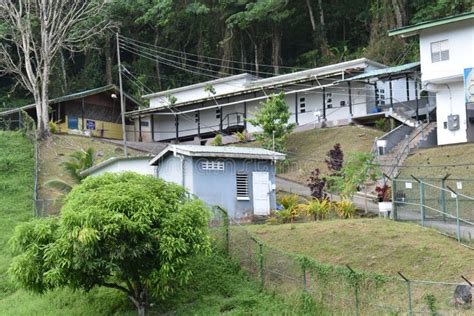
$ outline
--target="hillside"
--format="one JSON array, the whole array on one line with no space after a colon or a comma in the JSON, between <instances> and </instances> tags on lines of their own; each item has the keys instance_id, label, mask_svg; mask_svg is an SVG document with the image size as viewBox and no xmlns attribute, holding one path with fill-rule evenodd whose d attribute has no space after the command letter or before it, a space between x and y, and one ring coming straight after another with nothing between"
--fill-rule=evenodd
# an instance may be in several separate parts
<instances>
[{"instance_id":1,"label":"hillside","mask_svg":"<svg viewBox=\"0 0 474 316\"><path fill-rule=\"evenodd\" d=\"M112 157L123 156L123 148L115 144L94 138L80 136L61 134L56 134L40 144L40 148L39 183L40 184L39 195L40 199L53 200L60 194L55 190L44 185L48 181L54 179L60 179L70 183L74 183L70 176L67 174L61 164L69 159L69 157L73 152L90 148L94 149L95 155L95 164ZM129 155L135 156L140 155L146 155L147 153L129 149Z\"/></svg>"},{"instance_id":2,"label":"hillside","mask_svg":"<svg viewBox=\"0 0 474 316\"><path fill-rule=\"evenodd\" d=\"M33 218L34 148L31 142L19 133L0 132L0 315L43 315L48 316L59 315L137 315L127 298L116 290L104 288L96 288L88 293L77 292L67 289L52 290L41 296L16 289L10 280L7 272L12 256L8 246L8 241L11 237L16 226ZM174 295L167 300L157 303L156 311L178 315L206 315L226 312L237 315L250 314L262 314L267 312L287 314L299 307L297 301L287 302L260 291L255 282L246 279L228 259L218 255L214 255L195 259L192 267L193 275L188 285L176 286ZM42 172L47 176L49 171L59 175L57 163L66 153L91 146L102 152L104 159L115 152L115 146L85 138L55 136L47 142L52 161L45 162ZM58 146L51 146L54 142Z\"/></svg>"},{"instance_id":3,"label":"hillside","mask_svg":"<svg viewBox=\"0 0 474 316\"><path fill-rule=\"evenodd\" d=\"M474 171L474 144L470 143L440 146L430 148L414 150L404 162L404 168L401 168L400 177L409 178L412 174L418 177L423 177L438 178L443 177L447 174L451 174L451 178L457 178L464 179L469 178L470 171ZM460 164L463 166L454 166Z\"/></svg>"},{"instance_id":4,"label":"hillside","mask_svg":"<svg viewBox=\"0 0 474 316\"><path fill-rule=\"evenodd\" d=\"M380 273L395 276L399 270L415 279L422 279L440 281L459 281L459 276L463 275L474 280L474 268L471 263L474 258L474 252L460 245L453 240L443 236L435 231L412 224L379 219L355 219L353 220L335 220L294 225L270 225L248 226L248 229L260 239L271 245L293 253L303 254L312 257L321 262L338 265L350 264L355 269Z\"/></svg>"}]
</instances>

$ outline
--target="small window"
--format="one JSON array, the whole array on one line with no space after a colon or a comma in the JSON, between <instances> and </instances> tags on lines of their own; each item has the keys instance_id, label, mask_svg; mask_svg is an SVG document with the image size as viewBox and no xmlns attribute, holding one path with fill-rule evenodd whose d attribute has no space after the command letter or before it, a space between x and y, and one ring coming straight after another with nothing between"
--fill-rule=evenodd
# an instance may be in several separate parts
<instances>
[{"instance_id":1,"label":"small window","mask_svg":"<svg viewBox=\"0 0 474 316\"><path fill-rule=\"evenodd\" d=\"M326 93L326 104L327 108L331 108L333 107L332 98L332 93Z\"/></svg>"},{"instance_id":2,"label":"small window","mask_svg":"<svg viewBox=\"0 0 474 316\"><path fill-rule=\"evenodd\" d=\"M224 169L224 162L222 161L203 161L202 160L201 165L202 170L215 171L223 171Z\"/></svg>"},{"instance_id":3,"label":"small window","mask_svg":"<svg viewBox=\"0 0 474 316\"><path fill-rule=\"evenodd\" d=\"M301 97L300 99L299 97L299 109L300 113L304 113L306 112L305 101L305 97Z\"/></svg>"},{"instance_id":4,"label":"small window","mask_svg":"<svg viewBox=\"0 0 474 316\"><path fill-rule=\"evenodd\" d=\"M249 195L248 178L248 174L246 173L238 173L236 174L237 194L237 199L240 200L249 200Z\"/></svg>"},{"instance_id":5,"label":"small window","mask_svg":"<svg viewBox=\"0 0 474 316\"><path fill-rule=\"evenodd\" d=\"M221 117L221 109L219 108L217 109L216 110L216 119L220 119Z\"/></svg>"},{"instance_id":6,"label":"small window","mask_svg":"<svg viewBox=\"0 0 474 316\"><path fill-rule=\"evenodd\" d=\"M346 106L346 102L343 100L341 101L340 102L340 106L342 107Z\"/></svg>"},{"instance_id":7,"label":"small window","mask_svg":"<svg viewBox=\"0 0 474 316\"><path fill-rule=\"evenodd\" d=\"M144 127L149 127L149 122L147 121L141 121L141 126Z\"/></svg>"},{"instance_id":8,"label":"small window","mask_svg":"<svg viewBox=\"0 0 474 316\"><path fill-rule=\"evenodd\" d=\"M444 40L442 41L432 42L431 45L431 57L432 63L449 60L449 51L448 40Z\"/></svg>"}]
</instances>

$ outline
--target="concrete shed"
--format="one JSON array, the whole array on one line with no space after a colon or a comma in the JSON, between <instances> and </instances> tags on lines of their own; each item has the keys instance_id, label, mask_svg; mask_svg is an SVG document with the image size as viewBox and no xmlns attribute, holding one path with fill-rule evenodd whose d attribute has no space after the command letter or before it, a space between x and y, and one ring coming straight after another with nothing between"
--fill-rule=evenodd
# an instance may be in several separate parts
<instances>
[{"instance_id":1,"label":"concrete shed","mask_svg":"<svg viewBox=\"0 0 474 316\"><path fill-rule=\"evenodd\" d=\"M275 177L275 161L285 159L285 155L264 149L257 148L211 146L184 145L170 145L149 162L151 166L156 166L156 175L162 179L182 185L191 193L195 195L210 205L219 205L226 209L231 217L240 219L255 216L264 216L269 215L271 210L276 208Z\"/></svg>"},{"instance_id":2,"label":"concrete shed","mask_svg":"<svg viewBox=\"0 0 474 316\"><path fill-rule=\"evenodd\" d=\"M155 167L149 165L150 157L148 156L140 156L138 157L113 157L106 160L92 167L81 172L81 176L96 176L106 172L113 173L124 172L128 171L133 172L144 175L155 175Z\"/></svg>"}]
</instances>

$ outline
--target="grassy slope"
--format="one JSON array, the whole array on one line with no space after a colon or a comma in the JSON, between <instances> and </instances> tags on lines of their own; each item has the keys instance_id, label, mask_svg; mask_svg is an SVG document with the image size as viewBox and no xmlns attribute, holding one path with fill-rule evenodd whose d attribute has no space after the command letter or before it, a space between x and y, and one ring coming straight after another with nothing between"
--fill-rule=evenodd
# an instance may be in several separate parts
<instances>
[{"instance_id":1,"label":"grassy slope","mask_svg":"<svg viewBox=\"0 0 474 316\"><path fill-rule=\"evenodd\" d=\"M307 255L316 259L321 262L340 265L349 264L356 269L393 275L401 271L412 278L445 281L459 281L459 276L464 275L474 280L474 268L471 263L474 258L474 252L439 234L433 230L423 228L414 224L396 222L380 219L355 219L353 220L338 220L292 225L278 225L274 226L264 225L247 226L249 230L259 238L274 246L278 247L290 252Z\"/></svg>"},{"instance_id":2,"label":"grassy slope","mask_svg":"<svg viewBox=\"0 0 474 316\"><path fill-rule=\"evenodd\" d=\"M361 126L342 126L344 127L325 128L323 129L319 128L291 134L288 140L288 155L289 165L280 170L279 175L284 178L305 184L310 173L316 168L320 168L323 173L326 173L327 167L324 161L327 157L327 153L336 143L340 143L343 151L345 155L354 151L370 151L372 147L375 137L383 136L383 132L375 129ZM259 146L256 142L245 143L244 146Z\"/></svg>"},{"instance_id":3,"label":"grassy slope","mask_svg":"<svg viewBox=\"0 0 474 316\"><path fill-rule=\"evenodd\" d=\"M123 156L123 148L114 144L87 137L71 135L54 135L50 138L41 144L40 149L41 164L40 165L40 176L39 180L40 184L40 197L46 199L53 199L58 195L57 191L42 185L49 180L57 178L73 183L72 179L68 175L61 166L61 163L67 160L70 154L81 149L85 150L89 148L94 148L96 155L96 164L111 157ZM129 153L134 156L147 154L145 153L130 149Z\"/></svg>"},{"instance_id":4,"label":"grassy slope","mask_svg":"<svg viewBox=\"0 0 474 316\"><path fill-rule=\"evenodd\" d=\"M474 164L474 143L469 143L467 144L441 146L425 149L416 150L405 160L404 165L409 166L417 165L427 166L452 164ZM452 175L451 178L470 178L469 174L474 171L474 165L473 166L451 167L431 167L425 168L421 167L401 168L401 176L409 178L411 174L421 177L442 177L448 173Z\"/></svg>"},{"instance_id":5,"label":"grassy slope","mask_svg":"<svg viewBox=\"0 0 474 316\"><path fill-rule=\"evenodd\" d=\"M17 133L0 133L0 315L137 315L125 296L114 290L98 288L88 293L76 292L66 289L55 290L42 296L33 294L15 288L8 279L7 271L11 258L7 243L13 232L15 226L33 218L32 192L34 179L34 149L30 142ZM299 301L284 301L259 291L255 283L246 279L229 260L217 256L193 259L194 275L189 285L178 288L176 293L164 303L158 303L157 311L175 313L179 315L203 315L225 313L233 315L264 314L290 314L295 312L300 314L304 311L299 309Z\"/></svg>"}]
</instances>

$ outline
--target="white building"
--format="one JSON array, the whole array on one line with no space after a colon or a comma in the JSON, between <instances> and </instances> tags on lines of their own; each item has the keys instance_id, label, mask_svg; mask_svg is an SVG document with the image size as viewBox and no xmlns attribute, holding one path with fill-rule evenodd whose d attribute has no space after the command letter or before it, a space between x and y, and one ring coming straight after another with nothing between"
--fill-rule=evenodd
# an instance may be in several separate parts
<instances>
[{"instance_id":1,"label":"white building","mask_svg":"<svg viewBox=\"0 0 474 316\"><path fill-rule=\"evenodd\" d=\"M384 111L398 103L412 101L417 97L413 72L417 71L419 64L413 65L403 70L412 72L386 81L375 82L365 78L358 80L347 80L351 77L384 69L384 74L391 74L392 68L364 58L263 79L247 74L236 75L143 96L149 100L150 108L127 113L128 116L135 120L139 134L136 138L145 141L185 141L200 140L213 137L217 134L230 134L237 131L259 132L257 128L248 123L246 119L251 118L261 105L271 94L283 92L292 114L291 121L299 125L321 126L323 122L328 126L344 125L370 113Z\"/></svg>"},{"instance_id":2,"label":"white building","mask_svg":"<svg viewBox=\"0 0 474 316\"><path fill-rule=\"evenodd\" d=\"M419 35L422 84L425 90L436 93L437 138L439 145L474 141L474 98L470 98L474 93L474 76L471 71L474 66L474 12L467 13L431 21L424 22L394 30L388 34L392 36L399 35L406 37Z\"/></svg>"}]
</instances>

